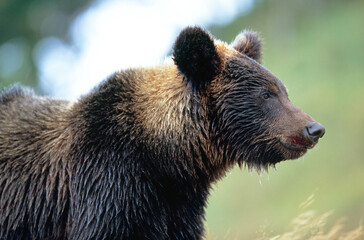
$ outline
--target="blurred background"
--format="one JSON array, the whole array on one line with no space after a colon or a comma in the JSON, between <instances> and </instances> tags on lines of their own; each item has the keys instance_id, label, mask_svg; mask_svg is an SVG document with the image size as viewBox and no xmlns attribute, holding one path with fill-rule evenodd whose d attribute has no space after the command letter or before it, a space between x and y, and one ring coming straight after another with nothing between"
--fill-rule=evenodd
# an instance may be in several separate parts
<instances>
[{"instance_id":1,"label":"blurred background","mask_svg":"<svg viewBox=\"0 0 364 240\"><path fill-rule=\"evenodd\" d=\"M290 230L293 219L303 212L302 202L308 199L309 207L318 215L331 211L331 216L324 219L328 230L339 219L345 218L344 230L349 231L358 227L364 216L364 16L364 1L358 0L274 0L208 0L204 1L130 0L121 1L111 0L0 0L0 87L8 87L17 82L32 87L39 94L75 100L113 72L124 68L152 65L161 61L170 54L173 41L180 30L187 25L200 25L208 29L216 38L229 42L245 27L259 32L264 41L264 65L282 80L288 89L292 102L326 126L326 134L315 149L299 160L283 162L262 175L236 167L221 181L214 188L209 199L206 218L207 235L209 239L268 239Z\"/></svg>"}]
</instances>

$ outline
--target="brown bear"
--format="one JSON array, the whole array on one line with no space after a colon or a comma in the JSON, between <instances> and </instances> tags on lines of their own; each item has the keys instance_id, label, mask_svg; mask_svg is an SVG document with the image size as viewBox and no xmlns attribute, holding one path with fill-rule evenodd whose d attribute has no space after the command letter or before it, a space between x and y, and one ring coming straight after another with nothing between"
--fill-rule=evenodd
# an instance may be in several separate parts
<instances>
[{"instance_id":1,"label":"brown bear","mask_svg":"<svg viewBox=\"0 0 364 240\"><path fill-rule=\"evenodd\" d=\"M173 48L172 60L151 68L130 69L113 74L90 93L74 103L34 95L31 90L16 86L1 93L0 98L0 239L149 239L202 239L204 210L211 185L237 164L259 169L266 168L283 160L299 158L314 146L325 131L323 127L289 101L287 92L282 82L261 65L261 42L256 33L249 31L242 31L230 45L214 39L209 33L198 27L188 27L179 34Z\"/></svg>"}]
</instances>

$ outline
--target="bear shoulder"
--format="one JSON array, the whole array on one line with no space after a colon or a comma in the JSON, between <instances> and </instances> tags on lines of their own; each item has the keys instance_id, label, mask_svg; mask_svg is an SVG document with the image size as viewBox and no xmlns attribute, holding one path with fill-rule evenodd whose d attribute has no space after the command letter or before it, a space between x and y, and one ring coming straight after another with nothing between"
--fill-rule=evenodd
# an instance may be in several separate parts
<instances>
[{"instance_id":1,"label":"bear shoulder","mask_svg":"<svg viewBox=\"0 0 364 240\"><path fill-rule=\"evenodd\" d=\"M37 96L32 89L18 85L15 85L6 90L4 89L0 91L0 124L2 124L1 132L10 124L13 126L21 126L28 125L39 126L53 122L63 121L72 104L70 102L63 100L58 100L48 97Z\"/></svg>"},{"instance_id":2,"label":"bear shoulder","mask_svg":"<svg viewBox=\"0 0 364 240\"><path fill-rule=\"evenodd\" d=\"M30 89L19 85L15 85L8 89L2 89L0 92L0 104L6 104L18 99L22 99L32 97L34 96L34 94L33 90Z\"/></svg>"}]
</instances>

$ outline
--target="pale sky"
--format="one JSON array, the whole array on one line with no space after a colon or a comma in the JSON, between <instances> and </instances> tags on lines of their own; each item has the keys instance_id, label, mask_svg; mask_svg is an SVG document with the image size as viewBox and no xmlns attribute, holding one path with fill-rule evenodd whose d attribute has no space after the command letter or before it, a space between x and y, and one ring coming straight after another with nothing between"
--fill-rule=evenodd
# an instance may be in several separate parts
<instances>
[{"instance_id":1,"label":"pale sky","mask_svg":"<svg viewBox=\"0 0 364 240\"><path fill-rule=\"evenodd\" d=\"M132 67L145 66L150 66L162 61L166 58L179 31L186 26L195 25L206 27L212 24L225 24L233 20L238 14L250 10L253 4L253 0L205 0L201 1L193 0L144 0L140 1L130 0L106 0L97 2L88 9L80 14L72 24L70 30L72 44L67 44L56 38L46 38L38 43L34 53L39 74L41 87L49 94L61 99L75 100L82 94L86 93L98 83L116 71Z\"/></svg>"}]
</instances>

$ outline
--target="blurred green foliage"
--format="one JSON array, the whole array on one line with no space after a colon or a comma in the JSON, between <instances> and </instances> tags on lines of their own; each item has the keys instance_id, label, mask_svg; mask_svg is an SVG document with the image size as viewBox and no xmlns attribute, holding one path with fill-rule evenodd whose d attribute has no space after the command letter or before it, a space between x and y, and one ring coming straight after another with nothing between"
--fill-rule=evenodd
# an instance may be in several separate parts
<instances>
[{"instance_id":1,"label":"blurred green foliage","mask_svg":"<svg viewBox=\"0 0 364 240\"><path fill-rule=\"evenodd\" d=\"M87 7L94 0L1 0L0 5L0 87L4 86L8 86L17 82L26 85L31 86L39 92L37 73L34 60L33 50L39 40L52 36L56 37L65 41L69 41L68 30L70 24L79 12Z\"/></svg>"},{"instance_id":2,"label":"blurred green foliage","mask_svg":"<svg viewBox=\"0 0 364 240\"><path fill-rule=\"evenodd\" d=\"M247 27L260 32L264 40L264 65L281 79L288 89L291 101L326 127L326 134L315 149L311 150L300 160L283 162L277 165L277 171L270 169L269 175L265 173L260 177L254 172L250 174L247 169L236 168L215 186L215 191L211 194L207 211L207 226L213 239L257 239L257 232L261 226L268 225L272 232L272 236L286 230L288 224L298 213L298 205L311 194L315 192L315 202L312 207L321 212L335 210L331 222L336 218L347 217L347 228L354 229L364 217L364 48L364 1L338 1L312 0L302 1L269 0L258 2L252 12L237 19L227 26L213 26L210 31L218 38L230 42L238 32Z\"/></svg>"}]
</instances>

